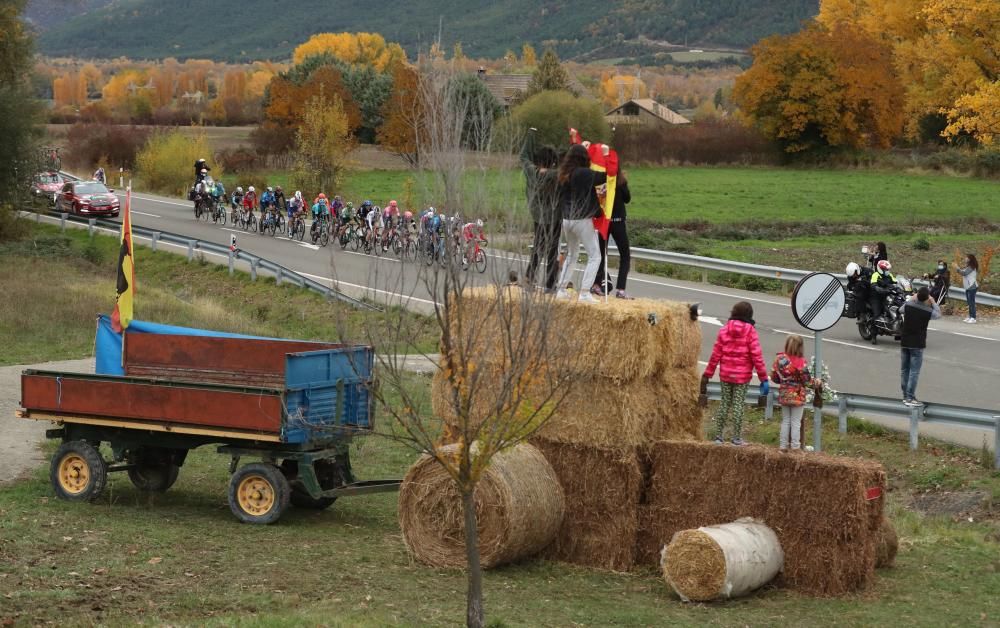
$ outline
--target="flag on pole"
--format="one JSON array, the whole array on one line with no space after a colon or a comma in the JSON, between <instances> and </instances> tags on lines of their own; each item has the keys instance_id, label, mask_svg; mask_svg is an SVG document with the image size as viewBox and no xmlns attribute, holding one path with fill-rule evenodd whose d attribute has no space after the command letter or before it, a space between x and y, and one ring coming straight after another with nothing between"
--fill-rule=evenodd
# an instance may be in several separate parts
<instances>
[{"instance_id":1,"label":"flag on pole","mask_svg":"<svg viewBox=\"0 0 1000 628\"><path fill-rule=\"evenodd\" d=\"M127 189L122 223L121 238L116 285L117 299L112 315L112 327L114 331L120 333L127 328L133 319L133 314L135 291L135 272L130 208L131 202L131 184Z\"/></svg>"},{"instance_id":2,"label":"flag on pole","mask_svg":"<svg viewBox=\"0 0 1000 628\"><path fill-rule=\"evenodd\" d=\"M594 219L594 227L600 232L602 239L607 240L614 203L618 170L618 156L616 151L609 149L608 154L604 155L604 144L592 144L587 148L591 161L591 168L596 171L603 172L607 175L606 184L598 189L598 195L603 215Z\"/></svg>"}]
</instances>

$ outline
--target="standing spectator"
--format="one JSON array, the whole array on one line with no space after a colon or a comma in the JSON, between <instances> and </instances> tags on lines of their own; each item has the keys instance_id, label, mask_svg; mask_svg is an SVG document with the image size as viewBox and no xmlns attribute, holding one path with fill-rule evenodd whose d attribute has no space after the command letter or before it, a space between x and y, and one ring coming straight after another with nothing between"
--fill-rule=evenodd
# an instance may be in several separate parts
<instances>
[{"instance_id":1,"label":"standing spectator","mask_svg":"<svg viewBox=\"0 0 1000 628\"><path fill-rule=\"evenodd\" d=\"M627 277L630 270L630 246L626 226L626 205L631 202L631 196L626 177L624 171L619 171L616 187L609 236L614 238L619 254L619 265L615 295L619 299L633 299L626 292ZM601 250L601 264L598 272L602 274L595 283L592 293L603 295L604 290L610 288L604 285L603 270L606 264L608 241L603 239L599 239Z\"/></svg>"},{"instance_id":2,"label":"standing spectator","mask_svg":"<svg viewBox=\"0 0 1000 628\"><path fill-rule=\"evenodd\" d=\"M962 322L974 324L977 322L976 317L976 295L978 291L978 284L977 280L978 268L978 262L975 254L969 253L966 258L964 267L958 267L956 264L956 269L963 279L963 287L965 290L969 311L969 316Z\"/></svg>"},{"instance_id":3,"label":"standing spectator","mask_svg":"<svg viewBox=\"0 0 1000 628\"><path fill-rule=\"evenodd\" d=\"M921 287L916 294L906 301L903 307L903 321L901 339L901 384L904 404L911 407L924 405L914 397L922 364L923 354L926 344L927 328L930 320L941 318L940 308L931 296L927 287Z\"/></svg>"},{"instance_id":4,"label":"standing spectator","mask_svg":"<svg viewBox=\"0 0 1000 628\"><path fill-rule=\"evenodd\" d=\"M602 212L595 187L606 182L606 174L592 170L587 149L578 144L571 147L560 165L558 179L560 187L560 205L562 213L562 228L567 244L567 255L559 282L559 296L565 298L569 296L565 290L574 271L581 243L587 255L587 262L580 284L579 301L586 303L598 302L588 289L595 281L600 263L599 237L592 220ZM606 154L611 150L604 144L603 149Z\"/></svg>"},{"instance_id":5,"label":"standing spectator","mask_svg":"<svg viewBox=\"0 0 1000 628\"><path fill-rule=\"evenodd\" d=\"M786 452L789 446L794 450L800 449L802 419L807 393L807 387L811 382L812 377L803 357L803 340L801 336L793 334L786 339L784 351L777 354L770 373L772 381L780 384L778 399L781 409L782 417L779 440L779 449Z\"/></svg>"},{"instance_id":6,"label":"standing spectator","mask_svg":"<svg viewBox=\"0 0 1000 628\"><path fill-rule=\"evenodd\" d=\"M924 278L931 281L930 294L939 305L943 305L947 297L950 286L951 279L947 264L944 259L939 259L934 274L925 274Z\"/></svg>"},{"instance_id":7,"label":"standing spectator","mask_svg":"<svg viewBox=\"0 0 1000 628\"><path fill-rule=\"evenodd\" d=\"M888 261L888 257L886 245L884 242L878 242L875 246L875 250L869 257L869 266L875 269L880 261Z\"/></svg>"},{"instance_id":8,"label":"standing spectator","mask_svg":"<svg viewBox=\"0 0 1000 628\"><path fill-rule=\"evenodd\" d=\"M733 419L732 443L739 446L744 444L742 437L742 426L746 391L755 370L760 381L760 395L767 395L769 388L767 372L753 318L753 309L750 303L742 300L733 306L730 319L720 330L707 366L702 378L702 391L706 391L709 380L719 367L722 393L722 399L715 417L716 429L715 443L720 444L724 443L724 431L731 411Z\"/></svg>"},{"instance_id":9,"label":"standing spectator","mask_svg":"<svg viewBox=\"0 0 1000 628\"><path fill-rule=\"evenodd\" d=\"M559 205L558 166L558 157L554 148L550 146L535 147L535 129L530 129L521 156L526 183L527 201L533 224L534 242L525 278L528 285L534 285L538 267L543 260L546 265L544 288L548 293L554 292L559 271L558 255L561 230L561 219Z\"/></svg>"}]
</instances>

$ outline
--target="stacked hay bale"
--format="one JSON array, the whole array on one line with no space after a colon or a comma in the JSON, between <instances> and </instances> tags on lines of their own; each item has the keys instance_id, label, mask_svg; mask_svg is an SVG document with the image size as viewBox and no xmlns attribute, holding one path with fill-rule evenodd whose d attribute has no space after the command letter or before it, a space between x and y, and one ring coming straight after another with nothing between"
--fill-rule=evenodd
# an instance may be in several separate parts
<instances>
[{"instance_id":1,"label":"stacked hay bale","mask_svg":"<svg viewBox=\"0 0 1000 628\"><path fill-rule=\"evenodd\" d=\"M557 560L619 571L629 571L636 563L640 505L644 488L643 449L660 440L693 440L702 438L702 412L698 405L697 359L702 335L686 304L639 299L587 305L561 301L548 302L552 324L562 340L571 339L545 362L557 378L573 381L564 400L532 440L552 465L565 493L566 511L561 528L544 555ZM475 349L468 352L478 357L477 370L487 389L493 381L498 389L503 381L505 352L495 348L513 340L495 331L498 325L518 327L516 306L503 314L496 313L496 292L490 288L463 292L462 328L475 330ZM458 420L449 401L450 384L441 372L436 375L432 387L433 409L454 432ZM469 421L474 425L486 419L494 403L487 394L473 404Z\"/></svg>"},{"instance_id":2,"label":"stacked hay bale","mask_svg":"<svg viewBox=\"0 0 1000 628\"><path fill-rule=\"evenodd\" d=\"M788 588L813 595L838 595L862 589L873 579L882 516L885 473L877 463L829 456L788 454L760 446L736 447L690 442L674 442L654 444L649 453L651 479L643 508L640 536L640 561L658 565L661 548L681 530L728 522L743 517L754 517L775 531L785 555L784 570L779 582Z\"/></svg>"}]
</instances>

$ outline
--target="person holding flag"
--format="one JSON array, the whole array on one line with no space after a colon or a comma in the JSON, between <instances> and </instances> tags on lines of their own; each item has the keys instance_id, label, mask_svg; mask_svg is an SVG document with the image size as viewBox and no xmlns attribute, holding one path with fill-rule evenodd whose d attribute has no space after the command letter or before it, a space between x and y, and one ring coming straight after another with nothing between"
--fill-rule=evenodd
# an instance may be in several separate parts
<instances>
[{"instance_id":1,"label":"person holding flag","mask_svg":"<svg viewBox=\"0 0 1000 628\"><path fill-rule=\"evenodd\" d=\"M611 150L607 144L586 142L575 128L569 128L571 145L581 145L586 149L590 160L590 168L605 175L605 181L596 188L600 211L593 219L593 224L599 235L598 241L601 252L601 260L598 265L602 280L597 281L597 276L589 289L592 294L607 297L608 275L606 253L607 242L612 221L612 215L616 204L617 182L619 167L619 159L616 151ZM583 284L582 289L587 289L588 284Z\"/></svg>"},{"instance_id":2,"label":"person holding flag","mask_svg":"<svg viewBox=\"0 0 1000 628\"><path fill-rule=\"evenodd\" d=\"M591 286L595 282L600 264L600 249L594 219L604 215L597 194L597 187L607 183L607 174L591 168L591 159L587 149L581 144L573 144L560 164L558 178L560 193L560 206L562 214L562 231L565 235L568 248L559 283L559 298L568 298L567 286L571 275L574 271L581 243L587 255L587 263L579 286ZM585 288L580 291L578 300L585 303L596 303L594 296ZM598 150L608 151L607 145L598 145Z\"/></svg>"},{"instance_id":3,"label":"person holding flag","mask_svg":"<svg viewBox=\"0 0 1000 628\"><path fill-rule=\"evenodd\" d=\"M626 177L623 171L619 170L616 185L616 192L614 197L609 234L614 238L619 254L619 266L615 292L615 298L630 300L634 297L627 295L626 288L627 279L630 269L630 245L626 225L626 205L632 201ZM602 238L600 242L601 250L601 265L605 270L605 286L595 285L598 290L610 289L610 284L607 280L607 250L609 243L609 238Z\"/></svg>"},{"instance_id":4,"label":"person holding flag","mask_svg":"<svg viewBox=\"0 0 1000 628\"><path fill-rule=\"evenodd\" d=\"M131 183L126 190L126 200L122 219L121 240L118 264L116 289L117 295L116 302L111 319L112 329L117 333L122 333L133 320L133 314L135 291L135 271L131 219Z\"/></svg>"}]
</instances>

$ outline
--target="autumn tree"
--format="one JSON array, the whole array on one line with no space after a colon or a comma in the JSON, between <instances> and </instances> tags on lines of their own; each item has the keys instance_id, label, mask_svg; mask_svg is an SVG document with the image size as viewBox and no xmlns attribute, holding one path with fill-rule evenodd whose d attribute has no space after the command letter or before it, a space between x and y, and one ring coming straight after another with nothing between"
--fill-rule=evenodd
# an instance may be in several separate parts
<instances>
[{"instance_id":1,"label":"autumn tree","mask_svg":"<svg viewBox=\"0 0 1000 628\"><path fill-rule=\"evenodd\" d=\"M376 33L322 33L314 35L308 40L296 48L293 54L294 64L300 64L311 56L328 53L348 64L367 65L381 72L391 72L394 66L406 61L406 53L399 44L386 42L382 36Z\"/></svg>"},{"instance_id":2,"label":"autumn tree","mask_svg":"<svg viewBox=\"0 0 1000 628\"><path fill-rule=\"evenodd\" d=\"M512 111L510 121L504 123L514 126L505 132L511 137L524 137L529 128L537 129L537 140L539 144L549 144L553 146L564 146L568 141L567 129L578 128L582 136L594 141L610 141L610 130L601 105L595 100L582 98L565 91L545 91L530 97Z\"/></svg>"},{"instance_id":3,"label":"autumn tree","mask_svg":"<svg viewBox=\"0 0 1000 628\"><path fill-rule=\"evenodd\" d=\"M981 79L977 84L974 92L962 96L957 99L954 106L948 110L947 115L949 123L943 133L945 137L954 138L965 132L986 145L994 145L1000 133L1000 80L991 82Z\"/></svg>"},{"instance_id":4,"label":"autumn tree","mask_svg":"<svg viewBox=\"0 0 1000 628\"><path fill-rule=\"evenodd\" d=\"M603 103L609 107L615 107L634 97L647 98L649 93L646 85L640 77L629 75L611 75L602 78L601 87L601 96Z\"/></svg>"},{"instance_id":5,"label":"autumn tree","mask_svg":"<svg viewBox=\"0 0 1000 628\"><path fill-rule=\"evenodd\" d=\"M419 167L423 130L422 123L424 115L419 76L417 69L406 65L399 65L393 73L393 86L391 94L383 106L382 113L384 121L378 130L377 140L382 147L402 157L412 166Z\"/></svg>"},{"instance_id":6,"label":"autumn tree","mask_svg":"<svg viewBox=\"0 0 1000 628\"><path fill-rule=\"evenodd\" d=\"M538 61L535 49L531 44L525 43L522 48L522 52L521 63L526 67L535 67Z\"/></svg>"},{"instance_id":7,"label":"autumn tree","mask_svg":"<svg viewBox=\"0 0 1000 628\"><path fill-rule=\"evenodd\" d=\"M533 74L528 86L526 96L531 96L543 91L572 91L568 74L561 64L558 57L553 49L547 48L544 53Z\"/></svg>"},{"instance_id":8,"label":"autumn tree","mask_svg":"<svg viewBox=\"0 0 1000 628\"><path fill-rule=\"evenodd\" d=\"M754 62L750 69L738 77L733 92L733 97L749 118L766 136L779 142L787 152L793 153L824 147L887 147L902 132L904 91L893 69L891 50L859 30L842 25L830 31L818 25L812 25L798 34L767 38L753 48Z\"/></svg>"},{"instance_id":9,"label":"autumn tree","mask_svg":"<svg viewBox=\"0 0 1000 628\"><path fill-rule=\"evenodd\" d=\"M351 132L342 101L336 94L328 97L321 87L319 94L310 97L305 104L302 122L297 129L295 147L295 164L293 170L293 180L297 188L320 191L338 189L348 168L347 154L352 150Z\"/></svg>"}]
</instances>

